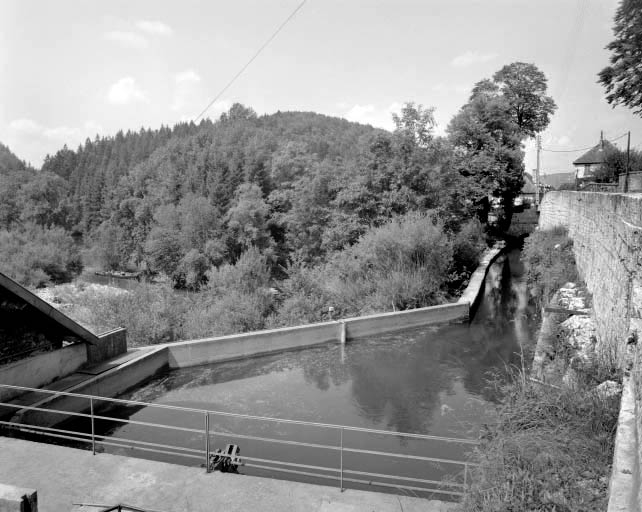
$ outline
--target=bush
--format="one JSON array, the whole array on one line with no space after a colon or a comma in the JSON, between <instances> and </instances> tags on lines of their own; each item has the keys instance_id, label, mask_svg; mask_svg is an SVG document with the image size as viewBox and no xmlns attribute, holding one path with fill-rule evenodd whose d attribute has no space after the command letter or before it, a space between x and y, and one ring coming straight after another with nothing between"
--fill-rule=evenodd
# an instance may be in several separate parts
<instances>
[{"instance_id":1,"label":"bush","mask_svg":"<svg viewBox=\"0 0 642 512\"><path fill-rule=\"evenodd\" d=\"M51 283L56 284L70 281L82 271L82 265L80 253L74 241L67 231L60 227L47 228L32 224L28 224L18 230L9 231L0 229L0 265L3 272L23 285L35 287L41 287Z\"/></svg>"},{"instance_id":2,"label":"bush","mask_svg":"<svg viewBox=\"0 0 642 512\"><path fill-rule=\"evenodd\" d=\"M544 307L551 298L555 291L570 281L575 281L579 278L575 262L572 240L567 235L567 231L563 228L555 228L550 230L539 230L534 232L525 240L522 257L527 269L527 282L532 294L536 299L540 308Z\"/></svg>"},{"instance_id":3,"label":"bush","mask_svg":"<svg viewBox=\"0 0 642 512\"><path fill-rule=\"evenodd\" d=\"M128 335L128 342L130 346L140 346L173 341L182 337L182 323L187 311L191 306L191 300L187 295L177 293L168 285L154 285L143 283L128 292L109 295L89 292L80 295L76 304L89 311L86 321L97 332L102 332L117 327L126 327Z\"/></svg>"},{"instance_id":4,"label":"bush","mask_svg":"<svg viewBox=\"0 0 642 512\"><path fill-rule=\"evenodd\" d=\"M443 225L434 215L411 213L394 219L380 227L372 229L362 236L355 245L336 254L324 268L329 294L334 297L344 313L357 314L394 309L406 309L437 304L444 299L443 287L447 279L447 271L452 262L452 244L443 230Z\"/></svg>"}]
</instances>

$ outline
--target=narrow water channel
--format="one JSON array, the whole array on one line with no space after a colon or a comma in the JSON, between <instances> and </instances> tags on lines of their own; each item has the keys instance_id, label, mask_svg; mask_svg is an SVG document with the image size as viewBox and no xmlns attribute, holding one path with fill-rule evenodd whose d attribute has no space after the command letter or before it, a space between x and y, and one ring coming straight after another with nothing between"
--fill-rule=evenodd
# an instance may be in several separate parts
<instances>
[{"instance_id":1,"label":"narrow water channel","mask_svg":"<svg viewBox=\"0 0 642 512\"><path fill-rule=\"evenodd\" d=\"M520 362L521 349L531 344L536 327L535 311L530 304L519 250L512 250L492 265L486 278L484 296L470 325L445 325L351 341L344 346L336 344L218 364L169 371L119 398L151 403L177 405L209 410L456 438L476 439L483 424L493 421L494 392L488 381L492 374L501 376ZM220 433L212 438L213 447L224 447L226 443L239 443L242 455L258 458L282 460L298 464L336 467L338 454L305 446L292 446L238 439L235 434L282 439L315 444L338 444L337 431L296 425L212 416L210 430ZM376 451L464 460L471 445L409 439L346 431L343 445ZM393 474L397 471L411 477L435 479L461 478L461 466L389 460L376 456L347 453L343 463L369 472ZM103 421L96 425L97 433L116 438L183 446L196 450L202 449L203 436L196 433ZM194 428L202 428L202 415L145 407L112 406L102 412L105 416ZM133 454L130 448L105 446L105 452L148 457L159 460L199 465L195 459L178 460L174 455L144 452ZM242 473L323 483L324 479L253 468L242 468Z\"/></svg>"}]
</instances>

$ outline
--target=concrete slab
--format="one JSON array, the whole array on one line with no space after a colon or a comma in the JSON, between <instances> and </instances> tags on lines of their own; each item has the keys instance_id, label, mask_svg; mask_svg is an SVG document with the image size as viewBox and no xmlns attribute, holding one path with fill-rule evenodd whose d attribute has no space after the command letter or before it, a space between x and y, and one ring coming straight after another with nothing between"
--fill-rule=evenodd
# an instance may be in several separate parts
<instances>
[{"instance_id":1,"label":"concrete slab","mask_svg":"<svg viewBox=\"0 0 642 512\"><path fill-rule=\"evenodd\" d=\"M208 474L202 469L107 454L93 456L91 452L58 446L0 437L0 483L37 489L40 512L60 512L74 509L73 503L127 504L165 512L191 511L196 512L266 511L311 512L330 511L373 512L401 511L408 512L445 512L454 510L458 504L423 499L353 490L342 491L331 487L215 472ZM75 509L95 512L96 508Z\"/></svg>"},{"instance_id":2,"label":"concrete slab","mask_svg":"<svg viewBox=\"0 0 642 512\"><path fill-rule=\"evenodd\" d=\"M76 373L90 375L98 375L118 366L141 355L141 352L136 350L131 350L124 354L92 366L85 367L78 370Z\"/></svg>"}]
</instances>

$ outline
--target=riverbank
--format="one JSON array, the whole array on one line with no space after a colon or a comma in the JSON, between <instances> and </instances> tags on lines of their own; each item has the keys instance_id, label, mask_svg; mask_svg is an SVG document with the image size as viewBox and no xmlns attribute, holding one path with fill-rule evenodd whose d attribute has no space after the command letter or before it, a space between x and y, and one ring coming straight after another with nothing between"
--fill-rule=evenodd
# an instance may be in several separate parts
<instances>
[{"instance_id":1,"label":"riverbank","mask_svg":"<svg viewBox=\"0 0 642 512\"><path fill-rule=\"evenodd\" d=\"M526 243L525 257L529 264L529 286L539 300L542 308L542 322L532 367L525 362L509 384L500 385L501 403L496 424L490 426L482 436L482 443L475 454L480 465L472 473L472 483L463 501L463 511L488 512L506 508L514 510L542 510L601 511L607 508L614 444L614 434L618 419L620 400L620 375L609 358L595 351L594 324L591 314L591 298L582 283L565 281L578 278L572 254L572 244L559 229L551 232L539 231Z\"/></svg>"}]
</instances>

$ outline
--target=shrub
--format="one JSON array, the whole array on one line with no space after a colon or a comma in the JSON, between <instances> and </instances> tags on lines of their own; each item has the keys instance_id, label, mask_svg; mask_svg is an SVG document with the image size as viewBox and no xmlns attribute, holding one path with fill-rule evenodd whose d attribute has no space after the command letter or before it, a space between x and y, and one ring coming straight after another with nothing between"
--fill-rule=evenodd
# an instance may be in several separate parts
<instances>
[{"instance_id":1,"label":"shrub","mask_svg":"<svg viewBox=\"0 0 642 512\"><path fill-rule=\"evenodd\" d=\"M25 286L41 287L51 283L63 283L71 280L82 271L81 257L78 248L69 233L62 228L57 227L49 228L43 227L33 224L28 224L18 230L9 231L5 230L0 231L0 263L2 271Z\"/></svg>"},{"instance_id":2,"label":"shrub","mask_svg":"<svg viewBox=\"0 0 642 512\"><path fill-rule=\"evenodd\" d=\"M163 285L142 283L129 292L109 295L89 292L80 295L76 303L89 312L86 320L96 332L103 332L110 329L121 326L126 328L128 333L128 343L132 346L140 346L172 341L181 337L183 319L192 302L187 295L177 293L168 285Z\"/></svg>"},{"instance_id":3,"label":"shrub","mask_svg":"<svg viewBox=\"0 0 642 512\"><path fill-rule=\"evenodd\" d=\"M329 291L346 312L353 314L394 309L405 309L436 304L443 299L444 294L442 289L447 279L447 271L452 262L452 244L443 230L443 226L433 214L410 213L393 219L383 226L369 230L355 245L336 254L325 267L324 271L327 276Z\"/></svg>"}]
</instances>

